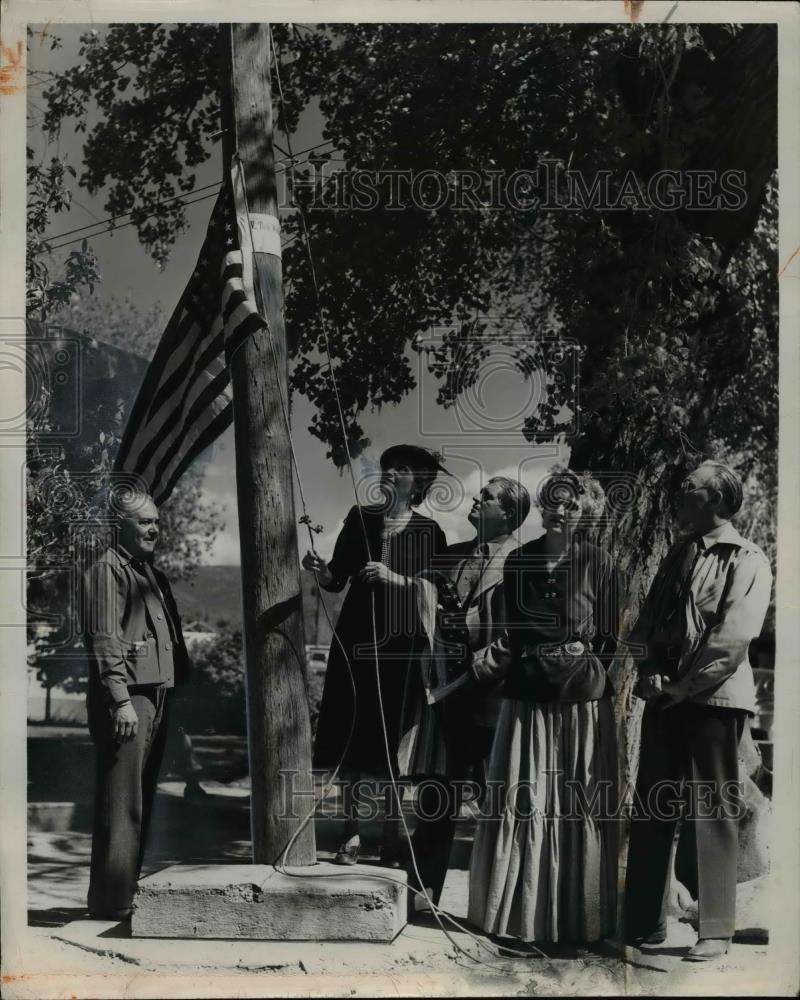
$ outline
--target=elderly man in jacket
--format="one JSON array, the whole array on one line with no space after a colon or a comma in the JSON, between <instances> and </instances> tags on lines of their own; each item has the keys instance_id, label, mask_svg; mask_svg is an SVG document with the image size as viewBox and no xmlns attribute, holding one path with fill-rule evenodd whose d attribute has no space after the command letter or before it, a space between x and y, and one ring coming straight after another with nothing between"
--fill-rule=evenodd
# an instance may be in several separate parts
<instances>
[{"instance_id":1,"label":"elderly man in jacket","mask_svg":"<svg viewBox=\"0 0 800 1000\"><path fill-rule=\"evenodd\" d=\"M130 492L113 494L109 508L117 540L84 573L83 634L89 663L88 720L97 756L94 823L88 907L93 918L122 920L128 918L141 866L147 828L167 732L167 717L172 688L187 678L189 663L177 608L166 577L151 563L159 534L159 511L149 494Z\"/></svg>"},{"instance_id":2,"label":"elderly man in jacket","mask_svg":"<svg viewBox=\"0 0 800 1000\"><path fill-rule=\"evenodd\" d=\"M506 558L520 544L513 533L530 511L530 496L523 485L505 477L490 478L473 503L467 519L477 532L472 540L450 546L439 560L438 568L449 580L461 604L466 642L466 671L454 683L454 689L439 701L429 704L418 697L415 702L415 715L401 742L401 771L407 776L422 779L417 806L417 827L411 844L422 884L434 903L438 902L443 886L462 797L469 780L473 799L480 797L484 781L484 768L491 749L501 701L500 688L508 667L510 654L506 634L503 576ZM413 862L410 869L410 885L420 888ZM418 582L423 605L431 586ZM425 910L428 905L417 895L414 909ZM429 617L426 632L433 632L433 621L422 609L421 618ZM434 660L437 654L437 640L431 636Z\"/></svg>"},{"instance_id":3,"label":"elderly man in jacket","mask_svg":"<svg viewBox=\"0 0 800 1000\"><path fill-rule=\"evenodd\" d=\"M741 536L730 522L742 505L743 488L734 471L717 462L704 462L684 482L677 498L677 520L685 535L667 555L654 580L629 641L643 649L637 693L647 701L643 718L639 769L631 828L626 891L626 924L628 940L640 946L659 946L666 938L664 907L669 887L672 848L677 821L683 813L695 838L699 913L699 940L684 958L693 961L708 961L726 954L734 932L739 819L742 807L738 768L738 748L747 715L754 713L754 683L747 648L761 630L770 599L772 576L769 562L759 546Z\"/></svg>"}]
</instances>

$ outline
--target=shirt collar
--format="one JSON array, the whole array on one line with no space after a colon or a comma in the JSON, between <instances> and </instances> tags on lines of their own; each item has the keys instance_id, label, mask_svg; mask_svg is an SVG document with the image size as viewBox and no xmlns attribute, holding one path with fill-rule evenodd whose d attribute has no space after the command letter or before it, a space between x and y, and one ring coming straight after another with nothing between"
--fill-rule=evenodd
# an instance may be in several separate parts
<instances>
[{"instance_id":1,"label":"shirt collar","mask_svg":"<svg viewBox=\"0 0 800 1000\"><path fill-rule=\"evenodd\" d=\"M511 537L510 533L506 533L495 537L490 541L481 542L476 538L474 545L473 552L479 552L483 546L483 549L491 559L496 553Z\"/></svg>"},{"instance_id":2,"label":"shirt collar","mask_svg":"<svg viewBox=\"0 0 800 1000\"><path fill-rule=\"evenodd\" d=\"M733 545L740 548L755 548L754 544L743 537L729 521L725 521L702 536L699 540L703 549L707 550L718 544L724 544Z\"/></svg>"},{"instance_id":3,"label":"shirt collar","mask_svg":"<svg viewBox=\"0 0 800 1000\"><path fill-rule=\"evenodd\" d=\"M146 560L139 559L133 556L125 547L118 543L113 549L116 553L119 560L122 566L130 564L139 569L144 570Z\"/></svg>"}]
</instances>

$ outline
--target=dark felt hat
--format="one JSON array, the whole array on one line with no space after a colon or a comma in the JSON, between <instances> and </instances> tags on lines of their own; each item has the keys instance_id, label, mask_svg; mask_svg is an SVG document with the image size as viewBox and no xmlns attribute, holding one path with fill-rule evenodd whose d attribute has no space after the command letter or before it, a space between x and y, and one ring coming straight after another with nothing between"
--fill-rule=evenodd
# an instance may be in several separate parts
<instances>
[{"instance_id":1,"label":"dark felt hat","mask_svg":"<svg viewBox=\"0 0 800 1000\"><path fill-rule=\"evenodd\" d=\"M380 456L380 468L385 468L391 463L397 461L406 464L415 471L427 473L433 478L439 471L451 476L451 474L441 463L440 455L436 452L419 446L407 444L399 444L386 449Z\"/></svg>"}]
</instances>

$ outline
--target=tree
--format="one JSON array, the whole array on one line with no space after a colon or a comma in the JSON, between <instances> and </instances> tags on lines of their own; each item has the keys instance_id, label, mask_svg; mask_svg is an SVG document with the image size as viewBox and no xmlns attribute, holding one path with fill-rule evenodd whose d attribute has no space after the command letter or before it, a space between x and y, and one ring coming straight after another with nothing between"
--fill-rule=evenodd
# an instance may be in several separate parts
<instances>
[{"instance_id":1,"label":"tree","mask_svg":"<svg viewBox=\"0 0 800 1000\"><path fill-rule=\"evenodd\" d=\"M308 210L285 219L284 230L296 239L285 250L287 329L294 332L293 385L317 405L311 428L340 466L345 458L336 402L331 396L321 315L325 319L352 451L366 443L358 414L396 401L416 386L408 352L432 325L448 331L441 348L428 358L434 372L444 373L456 359L461 375L441 382L440 403L450 405L481 376L481 338L501 338L521 322L542 348L535 363L553 373L559 351L548 354L543 344L554 340L578 357L577 379L563 379L524 423L531 441L557 436L565 406L579 419L570 464L618 477L606 533L627 579L629 622L670 539L669 494L692 464L711 453L728 457L763 491L751 514L753 531L763 540L772 532L777 415L776 34L766 25L492 25L337 24L318 28L275 26L282 84L281 123L291 132L308 103L318 99L331 149L349 168L376 173L375 198L345 207L340 179L296 178L294 196ZM125 26L84 39L81 65L63 74L47 92L47 128L56 129L96 99L102 120L87 136L83 182L93 190L111 182L108 208L133 211L143 241L162 262L183 221L181 204L153 205L191 182L188 168L213 153L214 36L208 26ZM731 170L741 175L711 181L712 208L654 205L648 187L662 171ZM389 180L405 170L430 184L396 212ZM530 168L529 184L488 211L497 177L508 179L522 167ZM438 183L430 174L447 177L453 197L432 210ZM591 201L597 180L607 185L613 212ZM620 675L618 708L627 714L630 670ZM305 258L304 223L314 249L316 283ZM137 123L146 122L153 142L136 150ZM736 184L746 197L727 201L724 183ZM483 171L469 192L467 172ZM330 152L315 157L315 164L334 163ZM209 61L190 60L191 50L203 51ZM481 316L501 315L490 328Z\"/></svg>"},{"instance_id":2,"label":"tree","mask_svg":"<svg viewBox=\"0 0 800 1000\"><path fill-rule=\"evenodd\" d=\"M66 181L66 175L75 176L74 168L68 165L65 158L52 157L47 165L36 162L33 149L27 146L27 190L26 267L26 301L28 314L44 321L52 311L68 302L78 289L85 286L91 294L100 276L97 270L97 258L84 240L80 249L57 255L54 262L51 247L44 234L52 216L68 208L72 199Z\"/></svg>"},{"instance_id":3,"label":"tree","mask_svg":"<svg viewBox=\"0 0 800 1000\"><path fill-rule=\"evenodd\" d=\"M112 298L99 307L94 288L101 279L93 251L84 240L79 250L55 254L45 235L53 217L68 208L72 198L66 179L76 173L63 156L37 159L33 147L27 147L28 190L26 247L29 375L28 384L26 489L27 505L27 602L30 639L34 646L33 665L49 696L52 686L78 691L85 686L85 657L75 631L79 571L108 539L104 502L114 457L133 394L147 364L135 351L153 351L163 329L160 307L143 314L132 302ZM222 524L220 506L203 499L199 470L183 479L162 512L161 563L172 578L189 578L211 547ZM59 329L73 322L79 330ZM80 413L79 425L73 426L76 412Z\"/></svg>"},{"instance_id":4,"label":"tree","mask_svg":"<svg viewBox=\"0 0 800 1000\"><path fill-rule=\"evenodd\" d=\"M217 732L244 735L246 726L245 677L241 626L226 622L219 622L217 634L201 643L194 644L191 651L193 669L191 686L186 690L183 699L186 704L186 715L194 731L213 730Z\"/></svg>"},{"instance_id":5,"label":"tree","mask_svg":"<svg viewBox=\"0 0 800 1000\"><path fill-rule=\"evenodd\" d=\"M147 366L144 359L68 330L47 335L37 321L29 321L29 355L40 376L29 410L28 451L26 468L27 516L27 602L30 639L35 645L34 665L47 688L57 685L72 691L85 689L85 657L77 629L80 572L111 539L105 506L112 465L132 396ZM157 560L172 579L189 579L209 551L222 524L220 506L203 498L201 467L184 477L161 512L162 533ZM72 379L59 379L59 357L68 354L73 358ZM41 624L55 629L42 635ZM74 418L79 411L81 420L76 428Z\"/></svg>"},{"instance_id":6,"label":"tree","mask_svg":"<svg viewBox=\"0 0 800 1000\"><path fill-rule=\"evenodd\" d=\"M145 358L151 358L163 333L169 318L160 302L144 309L128 294L122 297L113 294L107 297L96 294L74 294L68 303L58 309L52 316L52 322L105 343Z\"/></svg>"}]
</instances>

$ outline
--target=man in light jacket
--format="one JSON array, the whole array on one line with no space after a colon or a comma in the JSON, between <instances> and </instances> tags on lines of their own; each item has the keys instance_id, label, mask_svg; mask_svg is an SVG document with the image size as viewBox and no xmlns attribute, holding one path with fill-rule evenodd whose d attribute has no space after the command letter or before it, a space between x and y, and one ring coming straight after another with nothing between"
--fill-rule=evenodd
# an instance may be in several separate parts
<instances>
[{"instance_id":1,"label":"man in light jacket","mask_svg":"<svg viewBox=\"0 0 800 1000\"><path fill-rule=\"evenodd\" d=\"M141 865L145 838L167 733L167 714L173 686L188 678L189 662L177 608L166 576L151 564L159 533L159 513L150 495L134 492L113 494L109 510L116 529L116 541L88 568L83 579L82 629L89 662L88 721L97 756L93 837L88 907L94 918L124 920L129 916Z\"/></svg>"},{"instance_id":2,"label":"man in light jacket","mask_svg":"<svg viewBox=\"0 0 800 1000\"><path fill-rule=\"evenodd\" d=\"M439 561L439 568L450 579L463 609L468 648L467 669L462 678L463 684L432 705L418 697L412 700L413 712L405 714L405 731L400 750L400 764L403 775L423 779L417 805L417 828L411 843L422 882L434 904L438 901L446 875L462 793L468 779L477 798L484 782L484 770L491 748L501 702L500 688L508 667L510 654L506 634L503 576L507 556L520 545L513 533L530 511L530 496L523 485L505 477L490 478L474 502L467 518L476 531L475 539L450 546ZM437 658L434 616L424 608L435 592L429 583L418 581L422 620ZM419 887L413 863L409 867L410 884ZM416 896L415 909L426 909L425 902Z\"/></svg>"},{"instance_id":3,"label":"man in light jacket","mask_svg":"<svg viewBox=\"0 0 800 1000\"><path fill-rule=\"evenodd\" d=\"M642 648L637 694L647 701L643 717L639 770L632 818L626 889L626 931L630 943L658 947L666 938L664 906L669 888L672 848L677 821L682 814L691 824L696 842L699 937L685 959L704 962L725 955L734 933L739 821L743 807L738 769L738 748L747 715L754 715L754 681L747 648L761 630L770 599L772 575L767 557L757 545L741 536L730 522L742 505L742 484L734 472L720 463L704 462L684 481L676 502L678 525L686 533L661 564L628 642Z\"/></svg>"}]
</instances>

